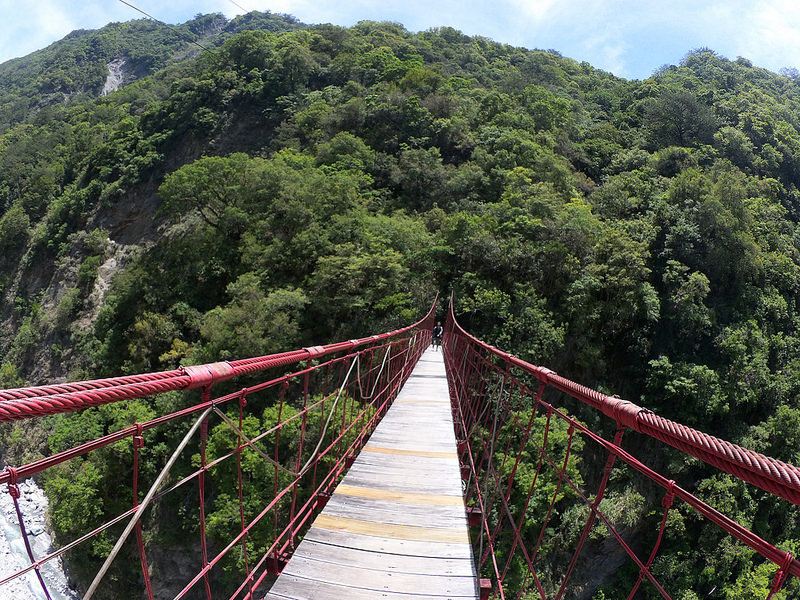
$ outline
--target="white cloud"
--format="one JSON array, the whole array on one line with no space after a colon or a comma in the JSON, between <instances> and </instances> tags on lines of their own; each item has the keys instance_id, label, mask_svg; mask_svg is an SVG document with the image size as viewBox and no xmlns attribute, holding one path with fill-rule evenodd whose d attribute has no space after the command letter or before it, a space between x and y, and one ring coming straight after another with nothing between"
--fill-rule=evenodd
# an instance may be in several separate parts
<instances>
[{"instance_id":1,"label":"white cloud","mask_svg":"<svg viewBox=\"0 0 800 600\"><path fill-rule=\"evenodd\" d=\"M584 45L587 54L594 58L588 60L592 65L614 73L621 76L629 76L626 56L627 44L617 31L606 31L587 37Z\"/></svg>"},{"instance_id":2,"label":"white cloud","mask_svg":"<svg viewBox=\"0 0 800 600\"><path fill-rule=\"evenodd\" d=\"M757 64L776 70L785 66L800 66L800 6L793 1L781 0L755 2L749 10L747 17L749 27L743 30L739 42L740 54L749 58Z\"/></svg>"},{"instance_id":3,"label":"white cloud","mask_svg":"<svg viewBox=\"0 0 800 600\"><path fill-rule=\"evenodd\" d=\"M557 13L559 7L570 3L558 3L554 0L508 0L505 3L501 2L494 6L498 8L506 3L510 9L518 20L523 21L529 25L534 25L542 23L548 19L554 12L555 8Z\"/></svg>"}]
</instances>

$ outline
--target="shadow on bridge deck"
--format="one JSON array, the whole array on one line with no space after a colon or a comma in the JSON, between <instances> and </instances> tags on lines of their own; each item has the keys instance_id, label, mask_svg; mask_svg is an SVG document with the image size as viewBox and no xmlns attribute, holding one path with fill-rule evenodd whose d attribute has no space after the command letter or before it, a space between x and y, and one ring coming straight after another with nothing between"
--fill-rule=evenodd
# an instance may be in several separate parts
<instances>
[{"instance_id":1,"label":"shadow on bridge deck","mask_svg":"<svg viewBox=\"0 0 800 600\"><path fill-rule=\"evenodd\" d=\"M360 600L365 599L409 600L413 597L477 599L479 595L463 500L457 451L442 353L428 350L423 355L396 400L311 528L267 596L265 600L302 599Z\"/></svg>"}]
</instances>

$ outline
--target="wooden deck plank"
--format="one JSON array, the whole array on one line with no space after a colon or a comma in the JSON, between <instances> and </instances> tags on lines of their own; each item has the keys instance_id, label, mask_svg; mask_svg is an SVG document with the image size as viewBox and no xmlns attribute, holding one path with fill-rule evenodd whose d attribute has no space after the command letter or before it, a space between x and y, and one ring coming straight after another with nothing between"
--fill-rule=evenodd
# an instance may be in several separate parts
<instances>
[{"instance_id":1,"label":"wooden deck plank","mask_svg":"<svg viewBox=\"0 0 800 600\"><path fill-rule=\"evenodd\" d=\"M400 476L386 476L382 474L370 473L349 473L344 478L343 483L364 487L372 487L380 489L402 492L420 492L419 478L412 475ZM433 494L452 495L455 485L438 482L426 483L425 491Z\"/></svg>"},{"instance_id":2,"label":"wooden deck plank","mask_svg":"<svg viewBox=\"0 0 800 600\"><path fill-rule=\"evenodd\" d=\"M450 460L425 458L414 458L405 456L393 457L377 455L365 456L357 466L354 464L352 469L354 473L365 471L392 473L406 472L412 475L419 474L420 480L429 473L435 475L440 473L444 476L459 475L460 469L454 465L455 459ZM423 487L428 483L420 481L420 485Z\"/></svg>"},{"instance_id":3,"label":"wooden deck plank","mask_svg":"<svg viewBox=\"0 0 800 600\"><path fill-rule=\"evenodd\" d=\"M355 587L383 592L394 592L407 593L413 590L415 594L427 595L440 595L451 594L457 596L466 596L474 589L475 583L474 578L441 574L424 574L370 569L366 567L327 563L300 556L292 558L284 571L288 576L295 576L344 587ZM417 561L427 561L418 557Z\"/></svg>"},{"instance_id":4,"label":"wooden deck plank","mask_svg":"<svg viewBox=\"0 0 800 600\"><path fill-rule=\"evenodd\" d=\"M419 477L409 474L374 471L356 472L348 473L343 482L351 485L403 492L419 492L423 491L427 493L447 495L454 495L463 489L463 482L452 481L448 478L434 482L427 482L423 489L419 484Z\"/></svg>"},{"instance_id":5,"label":"wooden deck plank","mask_svg":"<svg viewBox=\"0 0 800 600\"><path fill-rule=\"evenodd\" d=\"M421 423L424 427L422 431L413 430L388 423L380 430L373 433L373 444L384 446L383 439L400 445L413 445L410 440L421 442L426 447L449 446L455 441L455 435L445 426L438 427L423 420ZM432 431L435 431L439 437L432 434ZM411 423L418 425L415 421Z\"/></svg>"},{"instance_id":6,"label":"wooden deck plank","mask_svg":"<svg viewBox=\"0 0 800 600\"><path fill-rule=\"evenodd\" d=\"M426 448L431 447L441 447L448 443L454 444L456 438L448 430L447 426L439 426L427 424L425 420L409 421L402 426L389 424L382 430L380 435L376 439L376 445L382 445L377 440L386 439L396 439L403 435L403 441L408 443L412 440L417 441ZM423 431L408 433L408 428L419 428Z\"/></svg>"},{"instance_id":7,"label":"wooden deck plank","mask_svg":"<svg viewBox=\"0 0 800 600\"><path fill-rule=\"evenodd\" d=\"M364 520L334 515L324 512L314 521L314 526L324 529L351 533L434 543L469 543L466 527L436 527L423 525L419 526L403 524L396 524Z\"/></svg>"},{"instance_id":8,"label":"wooden deck plank","mask_svg":"<svg viewBox=\"0 0 800 600\"><path fill-rule=\"evenodd\" d=\"M462 494L462 485L447 385L441 354L429 351L423 355L403 389L312 526L266 597L273 600L362 600L380 598L388 600L417 600L421 598L462 600L478 598L477 582Z\"/></svg>"},{"instance_id":9,"label":"wooden deck plank","mask_svg":"<svg viewBox=\"0 0 800 600\"><path fill-rule=\"evenodd\" d=\"M473 561L471 548L468 544L436 543L421 542L361 534L352 534L312 527L306 535L303 542L298 547L298 552L307 541L323 543L337 547L358 549L366 551L390 554L427 557L438 559L461 559Z\"/></svg>"},{"instance_id":10,"label":"wooden deck plank","mask_svg":"<svg viewBox=\"0 0 800 600\"><path fill-rule=\"evenodd\" d=\"M404 439L407 437L427 439L433 442L439 441L439 439L431 436L431 431L436 431L448 437L455 437L451 431L452 423L445 421L446 417L429 413L420 415L420 414L406 416L398 415L392 419L387 420L381 431L385 436L388 433L400 433ZM416 425L420 425L423 427L420 431L412 428Z\"/></svg>"},{"instance_id":11,"label":"wooden deck plank","mask_svg":"<svg viewBox=\"0 0 800 600\"><path fill-rule=\"evenodd\" d=\"M458 459L457 452L408 450L404 449L393 448L367 444L361 451L372 453L419 457L432 458Z\"/></svg>"},{"instance_id":12,"label":"wooden deck plank","mask_svg":"<svg viewBox=\"0 0 800 600\"><path fill-rule=\"evenodd\" d=\"M455 443L455 439L438 439L434 441L426 441L424 437L414 437L410 436L402 440L397 439L396 435L389 435L389 431L383 432L379 436L375 436L372 441L375 445L379 445L383 447L390 447L398 449L415 450L423 449L427 451L436 451L445 452L454 447Z\"/></svg>"},{"instance_id":13,"label":"wooden deck plank","mask_svg":"<svg viewBox=\"0 0 800 600\"><path fill-rule=\"evenodd\" d=\"M345 482L354 485L360 485L347 479L352 476L363 482L372 480L373 484L361 483L366 487L381 487L381 481L398 484L404 486L404 491L414 492L414 489L405 489L409 485L416 486L416 491L428 491L432 493L456 495L461 491L462 482L460 473L451 469L431 469L420 467L410 473L405 469L388 465L363 464L351 469L345 478ZM420 485L420 479L427 479L425 486Z\"/></svg>"},{"instance_id":14,"label":"wooden deck plank","mask_svg":"<svg viewBox=\"0 0 800 600\"><path fill-rule=\"evenodd\" d=\"M419 473L419 478L427 477L429 473L435 476L440 473L446 476L458 476L461 471L452 464L456 459L440 459L419 457L399 456L373 455L364 457L358 468L363 469L369 468L378 471L393 472L408 471L412 468L414 473Z\"/></svg>"},{"instance_id":15,"label":"wooden deck plank","mask_svg":"<svg viewBox=\"0 0 800 600\"><path fill-rule=\"evenodd\" d=\"M442 575L475 577L475 567L471 557L453 558L436 558L432 559L411 554L398 554L345 547L308 540L299 547L292 558L300 557L336 565L359 566L373 570L434 575Z\"/></svg>"},{"instance_id":16,"label":"wooden deck plank","mask_svg":"<svg viewBox=\"0 0 800 600\"><path fill-rule=\"evenodd\" d=\"M440 474L445 477L458 476L461 471L445 460L424 458L415 459L407 456L398 457L380 456L363 457L365 458L354 472L357 473L367 470L375 472L398 473L406 473L410 472L419 474L419 480L430 475L435 477ZM425 487L422 483L419 487Z\"/></svg>"},{"instance_id":17,"label":"wooden deck plank","mask_svg":"<svg viewBox=\"0 0 800 600\"><path fill-rule=\"evenodd\" d=\"M387 420L382 430L392 429L411 424L423 423L426 427L430 427L449 432L448 426L453 426L449 419L449 413L445 414L438 414L432 411L418 411L408 410L406 415L401 412L395 413L392 418ZM421 431L411 430L404 433L411 436L426 434L426 429ZM409 407L409 405L404 405L403 408Z\"/></svg>"},{"instance_id":18,"label":"wooden deck plank","mask_svg":"<svg viewBox=\"0 0 800 600\"><path fill-rule=\"evenodd\" d=\"M422 596L413 592L404 593L349 586L338 585L301 578L287 574L279 578L265 599L272 600L319 600L323 599L340 600L374 600L378 599L387 600L421 600ZM461 600L465 598L478 598L477 588L475 591L461 595L451 594L444 591L438 594L427 594L423 597L445 600Z\"/></svg>"},{"instance_id":19,"label":"wooden deck plank","mask_svg":"<svg viewBox=\"0 0 800 600\"><path fill-rule=\"evenodd\" d=\"M404 504L400 506L391 501L350 497L334 494L325 507L326 514L337 517L375 522L379 524L451 529L456 528L462 528L466 526L466 517L463 507L410 504Z\"/></svg>"},{"instance_id":20,"label":"wooden deck plank","mask_svg":"<svg viewBox=\"0 0 800 600\"><path fill-rule=\"evenodd\" d=\"M385 418L387 424L397 421L403 421L416 418L420 420L425 420L431 415L437 417L438 420L431 425L447 425L451 416L448 404L440 403L433 404L429 401L410 403L405 403L401 401L395 404L392 411Z\"/></svg>"},{"instance_id":21,"label":"wooden deck plank","mask_svg":"<svg viewBox=\"0 0 800 600\"><path fill-rule=\"evenodd\" d=\"M371 487L358 486L354 486L341 483L336 489L334 493L346 496L377 499L390 500L394 502L416 504L435 505L458 506L463 508L463 500L461 495L448 495L427 493L411 492L402 492Z\"/></svg>"}]
</instances>

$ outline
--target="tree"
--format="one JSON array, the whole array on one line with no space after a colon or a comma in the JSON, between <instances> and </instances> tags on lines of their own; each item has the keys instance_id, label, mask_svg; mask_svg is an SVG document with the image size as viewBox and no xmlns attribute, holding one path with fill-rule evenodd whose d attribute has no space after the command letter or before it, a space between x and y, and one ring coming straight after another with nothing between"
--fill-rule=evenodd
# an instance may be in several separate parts
<instances>
[{"instance_id":1,"label":"tree","mask_svg":"<svg viewBox=\"0 0 800 600\"><path fill-rule=\"evenodd\" d=\"M268 294L263 291L258 277L252 273L245 273L227 287L227 292L232 298L227 305L213 309L204 316L201 328L201 334L204 341L202 355L196 358L206 361L213 361L239 357L260 356L288 349L299 339L298 319L309 300L303 292L292 288L271 290Z\"/></svg>"},{"instance_id":2,"label":"tree","mask_svg":"<svg viewBox=\"0 0 800 600\"><path fill-rule=\"evenodd\" d=\"M250 158L245 153L235 153L228 157L205 157L183 167L167 176L158 190L164 201L159 213L168 215L171 219L177 221L190 212L195 212L209 225L218 229L226 230L240 228L237 222L243 217L240 208L246 201L248 193L252 193L254 183L251 177L251 166L258 161Z\"/></svg>"},{"instance_id":3,"label":"tree","mask_svg":"<svg viewBox=\"0 0 800 600\"><path fill-rule=\"evenodd\" d=\"M667 89L657 98L651 101L645 107L644 124L651 131L653 142L658 146L669 145L688 146L702 143L709 144L713 142L713 135L717 128L717 122L710 108L689 91Z\"/></svg>"}]
</instances>

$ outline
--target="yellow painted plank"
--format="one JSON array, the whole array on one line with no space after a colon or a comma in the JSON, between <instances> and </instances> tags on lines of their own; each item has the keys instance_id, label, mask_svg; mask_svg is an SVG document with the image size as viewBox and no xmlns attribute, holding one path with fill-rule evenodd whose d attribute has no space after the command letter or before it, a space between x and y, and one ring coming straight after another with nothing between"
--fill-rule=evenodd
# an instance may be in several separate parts
<instances>
[{"instance_id":1,"label":"yellow painted plank","mask_svg":"<svg viewBox=\"0 0 800 600\"><path fill-rule=\"evenodd\" d=\"M367 499L382 500L386 500L404 503L423 504L445 506L463 506L463 500L461 496L404 492L395 491L359 486L355 486L342 483L335 489L334 494L338 494Z\"/></svg>"},{"instance_id":2,"label":"yellow painted plank","mask_svg":"<svg viewBox=\"0 0 800 600\"><path fill-rule=\"evenodd\" d=\"M433 458L458 458L457 452L423 451L381 447L377 446L367 445L362 448L362 451L375 453L422 457Z\"/></svg>"},{"instance_id":3,"label":"yellow painted plank","mask_svg":"<svg viewBox=\"0 0 800 600\"><path fill-rule=\"evenodd\" d=\"M432 404L444 404L449 405L451 401L447 400L426 399L418 398L406 398L398 397L393 403L409 403Z\"/></svg>"},{"instance_id":4,"label":"yellow painted plank","mask_svg":"<svg viewBox=\"0 0 800 600\"><path fill-rule=\"evenodd\" d=\"M336 531L387 538L419 541L447 543L457 543L470 544L466 529L419 527L406 525L390 524L359 520L322 514L318 515L312 526L327 530Z\"/></svg>"}]
</instances>

